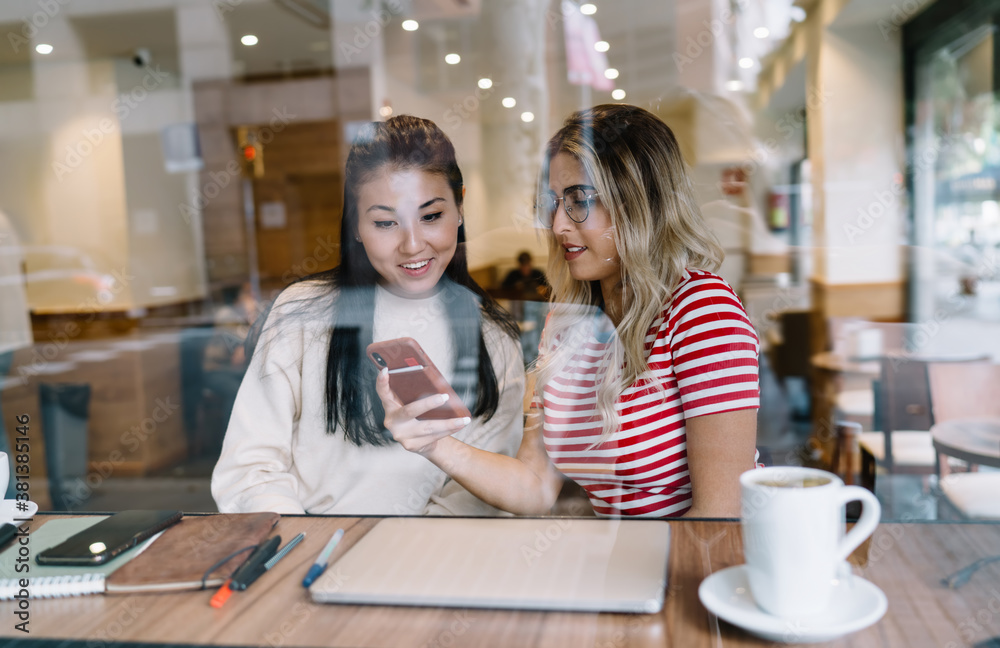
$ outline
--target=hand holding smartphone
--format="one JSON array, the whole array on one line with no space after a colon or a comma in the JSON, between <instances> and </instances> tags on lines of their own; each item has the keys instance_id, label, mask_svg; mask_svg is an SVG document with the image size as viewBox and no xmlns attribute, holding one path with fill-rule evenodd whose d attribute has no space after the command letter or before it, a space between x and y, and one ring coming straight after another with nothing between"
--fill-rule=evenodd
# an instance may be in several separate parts
<instances>
[{"instance_id":1,"label":"hand holding smartphone","mask_svg":"<svg viewBox=\"0 0 1000 648\"><path fill-rule=\"evenodd\" d=\"M446 402L416 417L419 420L442 420L467 417L471 418L471 413L459 397L415 340L406 337L369 344L366 351L369 358L379 370L388 369L390 388L405 405L436 394L446 394L450 397Z\"/></svg>"},{"instance_id":2,"label":"hand holding smartphone","mask_svg":"<svg viewBox=\"0 0 1000 648\"><path fill-rule=\"evenodd\" d=\"M130 510L118 513L72 536L65 541L42 552L36 556L36 563L43 565L97 565L102 564L180 520L183 512L172 510Z\"/></svg>"}]
</instances>

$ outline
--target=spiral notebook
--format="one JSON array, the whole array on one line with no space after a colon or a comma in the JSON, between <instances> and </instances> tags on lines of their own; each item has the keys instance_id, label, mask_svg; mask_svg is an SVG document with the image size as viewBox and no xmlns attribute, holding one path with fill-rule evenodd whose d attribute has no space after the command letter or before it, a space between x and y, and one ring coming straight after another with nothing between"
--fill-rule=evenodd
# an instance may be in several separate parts
<instances>
[{"instance_id":1,"label":"spiral notebook","mask_svg":"<svg viewBox=\"0 0 1000 648\"><path fill-rule=\"evenodd\" d=\"M37 564L34 559L41 552L64 541L73 535L105 519L108 516L89 516L76 518L53 519L45 521L26 521L30 531L26 560L18 561L22 546L16 538L7 549L0 553L0 600L12 600L23 589L27 589L29 598L49 598L73 596L105 592L105 577L140 554L157 536L149 539L134 550L128 551L100 566L53 566ZM29 586L25 588L20 587L20 581L23 577L29 579ZM17 571L18 565L27 565L27 571Z\"/></svg>"}]
</instances>

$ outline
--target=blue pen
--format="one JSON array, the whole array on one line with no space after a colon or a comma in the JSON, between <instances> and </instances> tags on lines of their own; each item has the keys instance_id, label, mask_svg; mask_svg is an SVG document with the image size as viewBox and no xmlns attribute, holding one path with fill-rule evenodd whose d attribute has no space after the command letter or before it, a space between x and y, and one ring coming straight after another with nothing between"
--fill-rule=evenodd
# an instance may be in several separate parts
<instances>
[{"instance_id":1,"label":"blue pen","mask_svg":"<svg viewBox=\"0 0 1000 648\"><path fill-rule=\"evenodd\" d=\"M314 564L310 568L302 582L303 587L309 587L315 580L321 576L327 567L330 556L344 535L344 529L338 529L333 535L321 552Z\"/></svg>"}]
</instances>

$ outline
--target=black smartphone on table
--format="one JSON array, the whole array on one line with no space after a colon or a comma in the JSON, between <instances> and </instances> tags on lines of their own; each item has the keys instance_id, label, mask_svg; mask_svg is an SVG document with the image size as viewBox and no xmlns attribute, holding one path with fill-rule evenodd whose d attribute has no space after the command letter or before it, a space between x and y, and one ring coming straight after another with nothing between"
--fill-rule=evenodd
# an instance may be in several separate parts
<instances>
[{"instance_id":1,"label":"black smartphone on table","mask_svg":"<svg viewBox=\"0 0 1000 648\"><path fill-rule=\"evenodd\" d=\"M174 510L128 510L116 514L72 536L63 542L44 551L36 556L36 563L43 565L99 565L104 563L180 520L183 512Z\"/></svg>"}]
</instances>

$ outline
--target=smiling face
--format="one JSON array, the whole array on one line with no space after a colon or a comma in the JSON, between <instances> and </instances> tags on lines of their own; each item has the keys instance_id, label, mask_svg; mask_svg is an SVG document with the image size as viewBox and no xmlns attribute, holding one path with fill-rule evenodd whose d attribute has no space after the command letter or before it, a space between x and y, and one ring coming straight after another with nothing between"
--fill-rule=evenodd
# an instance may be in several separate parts
<instances>
[{"instance_id":1,"label":"smiling face","mask_svg":"<svg viewBox=\"0 0 1000 648\"><path fill-rule=\"evenodd\" d=\"M600 281L606 300L611 293L610 289L618 284L621 276L620 262L611 217L598 196L590 205L589 215L583 223L578 223L569 218L565 211L564 200L559 201L550 229L563 250L563 257L568 265L571 276L578 281ZM562 197L567 188L580 187L590 192L596 191L592 180L578 159L567 153L561 152L552 157L549 167L549 189L554 195ZM574 213L574 218L581 218L582 214Z\"/></svg>"},{"instance_id":2,"label":"smiling face","mask_svg":"<svg viewBox=\"0 0 1000 648\"><path fill-rule=\"evenodd\" d=\"M384 168L359 187L357 195L358 222L357 234L373 267L380 276L379 283L396 295L409 298L422 298L434 294L438 283L456 251L462 209L456 204L454 192L445 177L418 170L395 170Z\"/></svg>"}]
</instances>

